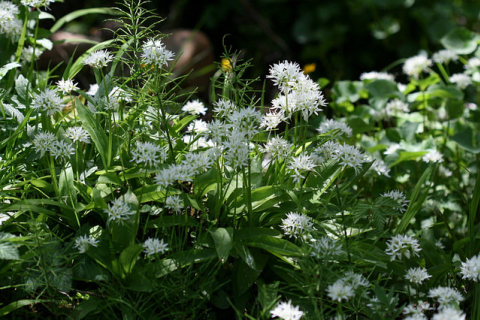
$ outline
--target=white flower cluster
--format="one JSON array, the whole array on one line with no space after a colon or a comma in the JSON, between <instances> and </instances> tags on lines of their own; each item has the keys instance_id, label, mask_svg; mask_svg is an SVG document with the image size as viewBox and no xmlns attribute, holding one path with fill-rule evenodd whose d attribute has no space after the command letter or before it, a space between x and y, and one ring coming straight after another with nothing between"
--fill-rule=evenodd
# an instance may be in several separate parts
<instances>
[{"instance_id":1,"label":"white flower cluster","mask_svg":"<svg viewBox=\"0 0 480 320\"><path fill-rule=\"evenodd\" d=\"M396 259L401 260L404 255L408 260L412 256L419 256L418 252L421 251L417 238L416 240L413 236L403 235L396 235L391 238L387 243L386 254L391 256L391 261Z\"/></svg>"},{"instance_id":2,"label":"white flower cluster","mask_svg":"<svg viewBox=\"0 0 480 320\"><path fill-rule=\"evenodd\" d=\"M2 1L0 4L0 33L5 35L11 39L16 40L20 35L23 27L22 25L22 21L16 16L19 12L19 8L15 5L9 1Z\"/></svg>"},{"instance_id":3,"label":"white flower cluster","mask_svg":"<svg viewBox=\"0 0 480 320\"><path fill-rule=\"evenodd\" d=\"M172 61L174 57L174 53L166 49L165 44L158 40L153 39L149 39L146 43L143 44L141 57L144 63L148 65L152 65L156 66L160 68L165 65L168 65L168 61Z\"/></svg>"},{"instance_id":4,"label":"white flower cluster","mask_svg":"<svg viewBox=\"0 0 480 320\"><path fill-rule=\"evenodd\" d=\"M368 162L368 159L365 154L355 147L347 144L342 144L335 141L330 140L325 143L314 150L318 157L317 161L321 162L325 160L332 159L336 160L341 166L345 168L349 167L354 169L357 174L362 167L362 164Z\"/></svg>"},{"instance_id":5,"label":"white flower cluster","mask_svg":"<svg viewBox=\"0 0 480 320\"><path fill-rule=\"evenodd\" d=\"M360 80L387 80L394 81L394 76L388 73L384 72L379 72L374 71L370 72L362 73L360 77Z\"/></svg>"},{"instance_id":6,"label":"white flower cluster","mask_svg":"<svg viewBox=\"0 0 480 320\"><path fill-rule=\"evenodd\" d=\"M51 152L49 153L56 158L60 158L64 160L68 158L72 154L74 154L75 150L72 144L65 141L59 141L53 133L45 132L40 132L35 135L33 141L32 141L35 151L40 153L41 157L47 152Z\"/></svg>"},{"instance_id":7,"label":"white flower cluster","mask_svg":"<svg viewBox=\"0 0 480 320\"><path fill-rule=\"evenodd\" d=\"M99 50L90 54L83 60L83 64L87 65L93 68L97 68L98 69L107 66L109 62L113 61L113 55L111 54L106 50Z\"/></svg>"},{"instance_id":8,"label":"white flower cluster","mask_svg":"<svg viewBox=\"0 0 480 320\"><path fill-rule=\"evenodd\" d=\"M284 231L284 233L290 237L298 238L299 237L304 237L312 232L316 230L313 224L312 220L309 216L295 212L291 212L287 214L286 219L282 219L282 223L281 227Z\"/></svg>"},{"instance_id":9,"label":"white flower cluster","mask_svg":"<svg viewBox=\"0 0 480 320\"><path fill-rule=\"evenodd\" d=\"M189 101L182 107L182 111L189 113L193 115L197 115L201 114L205 115L207 110L207 108L205 108L204 104L197 99L198 100Z\"/></svg>"},{"instance_id":10,"label":"white flower cluster","mask_svg":"<svg viewBox=\"0 0 480 320\"><path fill-rule=\"evenodd\" d=\"M45 7L45 8L49 6L50 4L55 2L55 0L21 0L21 4L30 7L34 7L36 8Z\"/></svg>"},{"instance_id":11,"label":"white flower cluster","mask_svg":"<svg viewBox=\"0 0 480 320\"><path fill-rule=\"evenodd\" d=\"M58 96L55 90L47 88L46 90L37 94L34 94L34 98L32 102L32 108L40 111L41 112L46 111L48 116L51 116L58 112L61 112L64 106L63 100Z\"/></svg>"},{"instance_id":12,"label":"white flower cluster","mask_svg":"<svg viewBox=\"0 0 480 320\"><path fill-rule=\"evenodd\" d=\"M342 122L333 119L329 119L326 121L321 123L318 129L316 130L320 133L318 134L323 134L336 130L340 135L344 135L348 137L352 137L352 129L346 124Z\"/></svg>"},{"instance_id":13,"label":"white flower cluster","mask_svg":"<svg viewBox=\"0 0 480 320\"><path fill-rule=\"evenodd\" d=\"M439 151L435 150L433 150L424 155L422 158L423 161L429 163L442 163L443 161L443 156Z\"/></svg>"},{"instance_id":14,"label":"white flower cluster","mask_svg":"<svg viewBox=\"0 0 480 320\"><path fill-rule=\"evenodd\" d=\"M430 278L431 277L425 268L418 267L416 268L412 268L408 269L407 273L405 277L405 278L411 282L419 285L424 281Z\"/></svg>"},{"instance_id":15,"label":"white flower cluster","mask_svg":"<svg viewBox=\"0 0 480 320\"><path fill-rule=\"evenodd\" d=\"M286 320L300 320L304 313L300 310L298 306L293 306L291 300L290 300L286 302L281 302L272 310L269 312L272 314L272 318L278 317L279 318Z\"/></svg>"},{"instance_id":16,"label":"white flower cluster","mask_svg":"<svg viewBox=\"0 0 480 320\"><path fill-rule=\"evenodd\" d=\"M429 303L427 302L419 301L418 304L410 304L403 308L403 314L406 315L405 319L416 320L414 319L421 320L427 320L427 318L425 314L423 314L427 311L432 309Z\"/></svg>"},{"instance_id":17,"label":"white flower cluster","mask_svg":"<svg viewBox=\"0 0 480 320\"><path fill-rule=\"evenodd\" d=\"M409 200L406 200L406 197L404 193L398 190L393 190L386 192L380 196L385 197L386 197L390 198L395 201L399 204L399 206L398 210L402 212L404 212L407 210L406 208L408 205Z\"/></svg>"},{"instance_id":18,"label":"white flower cluster","mask_svg":"<svg viewBox=\"0 0 480 320\"><path fill-rule=\"evenodd\" d=\"M167 197L165 201L165 207L172 210L173 211L177 214L180 213L184 206L184 203L182 199L179 195L174 195Z\"/></svg>"},{"instance_id":19,"label":"white flower cluster","mask_svg":"<svg viewBox=\"0 0 480 320\"><path fill-rule=\"evenodd\" d=\"M262 148L260 150L264 153L269 153L271 157L275 160L282 159L287 159L290 155L292 152L292 143L291 143L286 140L282 138L277 138L275 137L267 141L266 145Z\"/></svg>"},{"instance_id":20,"label":"white flower cluster","mask_svg":"<svg viewBox=\"0 0 480 320\"><path fill-rule=\"evenodd\" d=\"M268 78L273 79L274 84L279 87L281 94L276 98L272 102L273 109L277 109L279 112L284 113L286 118L291 118L292 114L298 111L302 113L304 119L306 120L313 114L317 114L327 104L318 84L312 81L309 76L304 74L297 63L285 61L281 63L275 64L270 68Z\"/></svg>"},{"instance_id":21,"label":"white flower cluster","mask_svg":"<svg viewBox=\"0 0 480 320\"><path fill-rule=\"evenodd\" d=\"M360 274L356 274L350 271L346 273L345 277L338 280L334 283L327 287L327 293L330 298L334 301L340 302L343 300L347 301L351 298L355 296L356 292L359 288L364 288L369 286L368 281Z\"/></svg>"},{"instance_id":22,"label":"white flower cluster","mask_svg":"<svg viewBox=\"0 0 480 320\"><path fill-rule=\"evenodd\" d=\"M386 105L385 110L386 116L396 116L396 115L409 112L409 108L408 104L404 102L399 99L394 99L389 101Z\"/></svg>"},{"instance_id":23,"label":"white flower cluster","mask_svg":"<svg viewBox=\"0 0 480 320\"><path fill-rule=\"evenodd\" d=\"M470 76L466 74L458 73L456 74L451 75L449 81L454 84L461 90L466 89L471 83L472 85L472 80Z\"/></svg>"},{"instance_id":24,"label":"white flower cluster","mask_svg":"<svg viewBox=\"0 0 480 320\"><path fill-rule=\"evenodd\" d=\"M468 259L464 262L462 262L461 269L462 278L471 280L477 282L480 280L480 255L476 255L478 256L473 256L472 258Z\"/></svg>"},{"instance_id":25,"label":"white flower cluster","mask_svg":"<svg viewBox=\"0 0 480 320\"><path fill-rule=\"evenodd\" d=\"M153 167L157 165L160 161L164 161L166 159L167 155L166 151L162 148L154 143L148 142L144 142L136 141L136 148L131 151L132 155L132 161L138 164L142 164L142 163L146 166Z\"/></svg>"},{"instance_id":26,"label":"white flower cluster","mask_svg":"<svg viewBox=\"0 0 480 320\"><path fill-rule=\"evenodd\" d=\"M434 62L443 64L447 64L452 61L457 61L459 57L458 56L456 53L450 50L446 49L442 50L441 50L433 54L432 58Z\"/></svg>"},{"instance_id":27,"label":"white flower cluster","mask_svg":"<svg viewBox=\"0 0 480 320\"><path fill-rule=\"evenodd\" d=\"M135 214L135 212L131 210L128 204L123 200L119 198L118 198L113 201L113 203L108 205L108 209L104 209L104 212L108 214L108 221L117 222L123 225L123 221L129 219L131 215Z\"/></svg>"},{"instance_id":28,"label":"white flower cluster","mask_svg":"<svg viewBox=\"0 0 480 320\"><path fill-rule=\"evenodd\" d=\"M73 142L77 142L90 143L90 137L88 133L81 127L69 127L66 131L66 136L72 140Z\"/></svg>"},{"instance_id":29,"label":"white flower cluster","mask_svg":"<svg viewBox=\"0 0 480 320\"><path fill-rule=\"evenodd\" d=\"M57 82L57 89L64 94L70 94L71 92L79 89L77 86L77 85L73 80L69 79L66 80L62 78L62 79Z\"/></svg>"},{"instance_id":30,"label":"white flower cluster","mask_svg":"<svg viewBox=\"0 0 480 320\"><path fill-rule=\"evenodd\" d=\"M292 158L288 160L287 168L292 171L292 177L294 182L301 182L306 177L302 174L305 172L309 172L313 171L316 166L313 159L310 155L306 154L302 154Z\"/></svg>"},{"instance_id":31,"label":"white flower cluster","mask_svg":"<svg viewBox=\"0 0 480 320\"><path fill-rule=\"evenodd\" d=\"M85 253L90 245L91 246L97 247L98 242L99 241L90 236L84 235L83 236L79 236L79 237L75 239L75 242L74 247L78 249L80 253Z\"/></svg>"},{"instance_id":32,"label":"white flower cluster","mask_svg":"<svg viewBox=\"0 0 480 320\"><path fill-rule=\"evenodd\" d=\"M342 244L338 241L334 239L325 236L308 245L311 247L311 251L310 255L313 257L324 260L334 259L338 257L344 253L342 246Z\"/></svg>"},{"instance_id":33,"label":"white flower cluster","mask_svg":"<svg viewBox=\"0 0 480 320\"><path fill-rule=\"evenodd\" d=\"M464 300L464 297L456 290L452 288L448 287L444 287L438 286L440 287L433 288L429 290L428 297L436 299L437 303L439 304L439 308L442 309L451 306L458 306L459 303Z\"/></svg>"},{"instance_id":34,"label":"white flower cluster","mask_svg":"<svg viewBox=\"0 0 480 320\"><path fill-rule=\"evenodd\" d=\"M159 240L155 238L149 238L144 242L143 247L145 248L144 253L145 253L149 256L154 255L159 253L162 254L169 250L168 245L168 243L165 243L163 239Z\"/></svg>"},{"instance_id":35,"label":"white flower cluster","mask_svg":"<svg viewBox=\"0 0 480 320\"><path fill-rule=\"evenodd\" d=\"M412 76L416 79L418 79L420 74L425 71L427 71L432 64L432 60L428 59L426 55L420 54L419 55L408 58L404 63L403 68L403 72L408 75Z\"/></svg>"}]
</instances>

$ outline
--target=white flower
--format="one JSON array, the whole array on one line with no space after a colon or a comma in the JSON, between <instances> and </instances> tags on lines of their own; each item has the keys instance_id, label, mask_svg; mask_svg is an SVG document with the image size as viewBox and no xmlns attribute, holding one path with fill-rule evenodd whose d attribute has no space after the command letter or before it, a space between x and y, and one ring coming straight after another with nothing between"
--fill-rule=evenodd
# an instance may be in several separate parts
<instances>
[{"instance_id":1,"label":"white flower","mask_svg":"<svg viewBox=\"0 0 480 320\"><path fill-rule=\"evenodd\" d=\"M287 92L290 88L294 86L299 77L303 74L299 64L294 62L283 61L285 62L275 64L270 67L269 74L267 77L273 79L274 84L280 88L283 92Z\"/></svg>"},{"instance_id":2,"label":"white flower","mask_svg":"<svg viewBox=\"0 0 480 320\"><path fill-rule=\"evenodd\" d=\"M219 115L226 115L230 114L235 110L238 108L236 106L232 101L228 100L222 99L214 103L214 113L215 113Z\"/></svg>"},{"instance_id":3,"label":"white flower","mask_svg":"<svg viewBox=\"0 0 480 320\"><path fill-rule=\"evenodd\" d=\"M93 68L101 68L107 66L109 62L113 61L113 55L111 54L106 50L99 50L90 54L84 59L83 64L87 65Z\"/></svg>"},{"instance_id":4,"label":"white flower","mask_svg":"<svg viewBox=\"0 0 480 320\"><path fill-rule=\"evenodd\" d=\"M11 2L7 1L2 1L4 2L0 2L0 34L3 34L10 38L14 40L20 36L23 26L21 20L16 17L19 12L19 8Z\"/></svg>"},{"instance_id":5,"label":"white flower","mask_svg":"<svg viewBox=\"0 0 480 320\"><path fill-rule=\"evenodd\" d=\"M289 161L287 165L287 169L293 170L293 174L291 176L295 182L299 182L306 177L302 176L302 172L307 171L313 171L316 166L313 159L310 155L304 154L302 154L296 157L292 157Z\"/></svg>"},{"instance_id":6,"label":"white flower","mask_svg":"<svg viewBox=\"0 0 480 320\"><path fill-rule=\"evenodd\" d=\"M266 128L266 130L272 130L278 127L279 124L287 119L284 114L283 110L281 110L277 112L269 112L262 117L262 122L261 120L260 128Z\"/></svg>"},{"instance_id":7,"label":"white flower","mask_svg":"<svg viewBox=\"0 0 480 320\"><path fill-rule=\"evenodd\" d=\"M388 146L388 147L384 153L386 155L392 154L399 149L400 149L400 145L395 143Z\"/></svg>"},{"instance_id":8,"label":"white flower","mask_svg":"<svg viewBox=\"0 0 480 320\"><path fill-rule=\"evenodd\" d=\"M55 141L50 151L51 155L55 157L55 159L60 158L66 160L70 155L75 153L75 150L72 144L68 142L64 141Z\"/></svg>"},{"instance_id":9,"label":"white flower","mask_svg":"<svg viewBox=\"0 0 480 320\"><path fill-rule=\"evenodd\" d=\"M270 153L272 158L276 160L276 159L281 158L285 159L289 156L292 151L291 149L292 145L291 143L284 139L280 138L273 138L268 141L264 148L260 148L261 152L266 153Z\"/></svg>"},{"instance_id":10,"label":"white flower","mask_svg":"<svg viewBox=\"0 0 480 320\"><path fill-rule=\"evenodd\" d=\"M386 104L385 111L387 115L392 115L394 116L403 113L408 113L409 109L408 104L404 102L399 99L393 99L395 100L391 100Z\"/></svg>"},{"instance_id":11,"label":"white flower","mask_svg":"<svg viewBox=\"0 0 480 320\"><path fill-rule=\"evenodd\" d=\"M468 259L464 262L462 262L461 270L461 274L463 275L462 279L468 279L477 282L480 280L480 255L476 255L478 256L473 256L472 258Z\"/></svg>"},{"instance_id":12,"label":"white flower","mask_svg":"<svg viewBox=\"0 0 480 320\"><path fill-rule=\"evenodd\" d=\"M450 307L445 307L438 313L433 315L432 320L464 320L466 319L466 315L460 310Z\"/></svg>"},{"instance_id":13,"label":"white flower","mask_svg":"<svg viewBox=\"0 0 480 320\"><path fill-rule=\"evenodd\" d=\"M287 213L287 219L282 219L282 223L281 227L286 235L296 238L305 236L315 230L316 230L313 225L312 219L308 216L304 214L300 214L295 212Z\"/></svg>"},{"instance_id":14,"label":"white flower","mask_svg":"<svg viewBox=\"0 0 480 320\"><path fill-rule=\"evenodd\" d=\"M95 96L99 88L99 85L97 84L93 84L89 86L89 90L86 93L86 94L91 96Z\"/></svg>"},{"instance_id":15,"label":"white flower","mask_svg":"<svg viewBox=\"0 0 480 320\"><path fill-rule=\"evenodd\" d=\"M157 165L160 161L164 161L167 155L165 151L159 146L153 143L149 142L142 142L136 141L136 148L132 152L132 162L139 164L143 163L147 166L153 167Z\"/></svg>"},{"instance_id":16,"label":"white flower","mask_svg":"<svg viewBox=\"0 0 480 320\"><path fill-rule=\"evenodd\" d=\"M54 3L56 1L54 0L21 0L21 4L26 6L39 8L40 7L48 7L50 3Z\"/></svg>"},{"instance_id":17,"label":"white flower","mask_svg":"<svg viewBox=\"0 0 480 320\"><path fill-rule=\"evenodd\" d=\"M421 54L407 59L404 63L403 68L403 72L408 75L412 76L416 79L418 79L419 75L423 72L428 70L428 68L432 65L432 61L429 59L424 55Z\"/></svg>"},{"instance_id":18,"label":"white flower","mask_svg":"<svg viewBox=\"0 0 480 320\"><path fill-rule=\"evenodd\" d=\"M194 121L190 123L187 129L188 133L189 132L201 133L208 132L209 128L207 123L205 121L201 120L194 120Z\"/></svg>"},{"instance_id":19,"label":"white flower","mask_svg":"<svg viewBox=\"0 0 480 320\"><path fill-rule=\"evenodd\" d=\"M183 165L187 165L191 167L195 174L198 174L207 170L212 166L216 158L215 153L213 149L209 149L203 152L197 153L192 153L192 152L185 154L185 158L182 162Z\"/></svg>"},{"instance_id":20,"label":"white flower","mask_svg":"<svg viewBox=\"0 0 480 320\"><path fill-rule=\"evenodd\" d=\"M420 317L417 319L427 319L425 315L424 314L425 311L431 310L430 304L428 302L424 302L420 300L417 304L410 304L405 307L404 306L403 313L405 315L410 315L416 317L414 316Z\"/></svg>"},{"instance_id":21,"label":"white flower","mask_svg":"<svg viewBox=\"0 0 480 320\"><path fill-rule=\"evenodd\" d=\"M415 283L416 284L420 284L432 276L428 274L427 269L418 267L416 268L410 268L407 272L405 278L411 282Z\"/></svg>"},{"instance_id":22,"label":"white flower","mask_svg":"<svg viewBox=\"0 0 480 320\"><path fill-rule=\"evenodd\" d=\"M309 245L312 249L310 255L316 258L321 259L330 259L338 257L344 253L341 243L336 240L330 238L326 236L324 236L313 243Z\"/></svg>"},{"instance_id":23,"label":"white flower","mask_svg":"<svg viewBox=\"0 0 480 320\"><path fill-rule=\"evenodd\" d=\"M389 175L390 170L384 161L380 159L368 159L371 161L375 160L370 168L370 170L375 172L376 174L380 176L383 175L387 177L391 177Z\"/></svg>"},{"instance_id":24,"label":"white flower","mask_svg":"<svg viewBox=\"0 0 480 320\"><path fill-rule=\"evenodd\" d=\"M343 300L347 301L351 298L355 296L355 293L353 288L351 285L344 282L343 279L339 279L333 284L328 286L327 288L328 296L334 301L340 302Z\"/></svg>"},{"instance_id":25,"label":"white flower","mask_svg":"<svg viewBox=\"0 0 480 320\"><path fill-rule=\"evenodd\" d=\"M174 195L167 197L165 201L165 207L172 210L173 211L177 214L181 212L184 206L184 204L182 198L178 195Z\"/></svg>"},{"instance_id":26,"label":"white flower","mask_svg":"<svg viewBox=\"0 0 480 320\"><path fill-rule=\"evenodd\" d=\"M41 112L46 111L48 116L54 115L57 112L61 112L64 106L63 101L57 94L55 90L54 90L48 88L44 91L34 95L34 99L32 103L32 108L37 109Z\"/></svg>"},{"instance_id":27,"label":"white flower","mask_svg":"<svg viewBox=\"0 0 480 320\"><path fill-rule=\"evenodd\" d=\"M91 143L90 142L90 137L88 133L81 127L69 127L66 131L66 136L75 142Z\"/></svg>"},{"instance_id":28,"label":"white flower","mask_svg":"<svg viewBox=\"0 0 480 320\"><path fill-rule=\"evenodd\" d=\"M33 144L35 151L40 153L42 158L46 151L47 152L51 151L54 145L57 140L56 136L52 133L48 132L38 132L40 133L36 134L33 140Z\"/></svg>"},{"instance_id":29,"label":"white flower","mask_svg":"<svg viewBox=\"0 0 480 320\"><path fill-rule=\"evenodd\" d=\"M471 77L465 74L461 73L458 73L451 76L450 77L450 82L456 84L457 87L462 90L468 87L472 82L472 81Z\"/></svg>"},{"instance_id":30,"label":"white flower","mask_svg":"<svg viewBox=\"0 0 480 320\"><path fill-rule=\"evenodd\" d=\"M400 261L404 255L408 260L412 254L415 256L419 256L418 252L422 250L419 246L418 240L411 236L405 235L396 235L391 238L387 243L386 254L392 256L391 261L395 260L397 257Z\"/></svg>"},{"instance_id":31,"label":"white flower","mask_svg":"<svg viewBox=\"0 0 480 320\"><path fill-rule=\"evenodd\" d=\"M149 238L144 242L143 247L145 248L144 253L145 253L150 256L152 255L159 254L157 253L163 254L165 251L169 250L168 245L168 243L164 243L163 239L159 240L155 238Z\"/></svg>"},{"instance_id":32,"label":"white flower","mask_svg":"<svg viewBox=\"0 0 480 320\"><path fill-rule=\"evenodd\" d=\"M275 309L270 311L271 315L272 313L272 318L277 317L278 317L285 320L300 320L304 313L300 310L298 306L294 306L291 304L291 300L287 301L289 302L280 302L275 308Z\"/></svg>"},{"instance_id":33,"label":"white flower","mask_svg":"<svg viewBox=\"0 0 480 320\"><path fill-rule=\"evenodd\" d=\"M431 162L435 163L439 163L443 162L443 157L441 153L436 150L432 151L431 151L423 156L422 159L425 162L429 163Z\"/></svg>"},{"instance_id":34,"label":"white flower","mask_svg":"<svg viewBox=\"0 0 480 320\"><path fill-rule=\"evenodd\" d=\"M345 278L344 276L341 280L345 283L351 286L353 290L357 290L360 287L366 287L370 286L368 280L364 278L361 274L357 274L351 271L349 271L345 273Z\"/></svg>"},{"instance_id":35,"label":"white flower","mask_svg":"<svg viewBox=\"0 0 480 320\"><path fill-rule=\"evenodd\" d=\"M372 71L372 72L361 73L360 80L387 80L394 81L394 76L388 73Z\"/></svg>"},{"instance_id":36,"label":"white flower","mask_svg":"<svg viewBox=\"0 0 480 320\"><path fill-rule=\"evenodd\" d=\"M392 199L398 203L400 207L398 209L399 211L404 212L406 211L406 206L407 208L409 200L406 200L406 197L404 193L398 190L393 190L386 192L380 196L385 197L387 197Z\"/></svg>"},{"instance_id":37,"label":"white flower","mask_svg":"<svg viewBox=\"0 0 480 320\"><path fill-rule=\"evenodd\" d=\"M225 139L230 135L230 130L233 126L232 124L228 123L226 123L218 119L214 120L208 124L209 132L210 135L213 142L217 144L222 144Z\"/></svg>"},{"instance_id":38,"label":"white flower","mask_svg":"<svg viewBox=\"0 0 480 320\"><path fill-rule=\"evenodd\" d=\"M105 110L110 111L114 111L119 109L120 103L120 99L114 96L107 96L109 97L104 97L101 99L101 103L102 103Z\"/></svg>"},{"instance_id":39,"label":"white flower","mask_svg":"<svg viewBox=\"0 0 480 320\"><path fill-rule=\"evenodd\" d=\"M120 101L129 102L133 101L132 100L132 98L130 94L125 90L117 86L115 86L109 94L109 97L113 97Z\"/></svg>"},{"instance_id":40,"label":"white flower","mask_svg":"<svg viewBox=\"0 0 480 320\"><path fill-rule=\"evenodd\" d=\"M346 145L337 144L337 148L331 156L334 160L338 161L344 168L349 167L353 168L358 175L363 163L367 162L364 153L355 147L350 145L344 144Z\"/></svg>"},{"instance_id":41,"label":"white flower","mask_svg":"<svg viewBox=\"0 0 480 320\"><path fill-rule=\"evenodd\" d=\"M331 119L321 123L319 128L317 130L320 134L324 134L334 130L338 130L338 134L348 136L346 137L351 137L352 135L352 130L347 124Z\"/></svg>"},{"instance_id":42,"label":"white flower","mask_svg":"<svg viewBox=\"0 0 480 320\"><path fill-rule=\"evenodd\" d=\"M480 66L480 59L476 57L473 57L468 60L466 65L463 67L465 68L467 73L473 73L476 71L478 71L478 69Z\"/></svg>"},{"instance_id":43,"label":"white flower","mask_svg":"<svg viewBox=\"0 0 480 320\"><path fill-rule=\"evenodd\" d=\"M63 93L64 94L70 94L71 92L79 89L76 84L76 83L72 82L74 81L69 79L66 80L62 79L57 82L57 89Z\"/></svg>"},{"instance_id":44,"label":"white flower","mask_svg":"<svg viewBox=\"0 0 480 320\"><path fill-rule=\"evenodd\" d=\"M175 177L175 173L174 169L175 165L172 165L167 168L163 169L156 175L154 179L157 185L161 186L165 188L166 188L178 180L176 176Z\"/></svg>"},{"instance_id":45,"label":"white flower","mask_svg":"<svg viewBox=\"0 0 480 320\"><path fill-rule=\"evenodd\" d=\"M113 203L108 205L108 209L105 209L104 212L108 214L108 221L119 222L117 223L123 224L123 221L129 219L131 215L135 214L135 212L131 210L128 204L121 199L119 198L118 198L113 201Z\"/></svg>"},{"instance_id":46,"label":"white flower","mask_svg":"<svg viewBox=\"0 0 480 320\"><path fill-rule=\"evenodd\" d=\"M90 236L84 235L85 236L80 236L75 239L75 242L74 247L78 249L80 253L85 253L89 246L92 246L97 247L98 242L99 241Z\"/></svg>"},{"instance_id":47,"label":"white flower","mask_svg":"<svg viewBox=\"0 0 480 320\"><path fill-rule=\"evenodd\" d=\"M432 58L434 62L440 63L447 64L451 61L457 61L458 59L458 55L454 52L450 50L446 49L442 50L441 50L433 54Z\"/></svg>"},{"instance_id":48,"label":"white flower","mask_svg":"<svg viewBox=\"0 0 480 320\"><path fill-rule=\"evenodd\" d=\"M454 304L458 305L459 303L460 302L464 300L464 297L456 290L452 288L448 287L436 287L438 288L430 289L427 297L436 298L438 303L440 304L440 308L444 309L443 308L449 305Z\"/></svg>"},{"instance_id":49,"label":"white flower","mask_svg":"<svg viewBox=\"0 0 480 320\"><path fill-rule=\"evenodd\" d=\"M198 100L189 101L182 107L182 111L187 112L193 115L197 115L201 114L205 115L207 110L207 108L205 108L204 104L197 99Z\"/></svg>"},{"instance_id":50,"label":"white flower","mask_svg":"<svg viewBox=\"0 0 480 320\"><path fill-rule=\"evenodd\" d=\"M154 65L161 68L164 65L168 65L168 61L172 61L174 57L174 53L166 49L165 45L159 40L150 39L145 43L143 44L141 57L144 63L148 65Z\"/></svg>"}]
</instances>

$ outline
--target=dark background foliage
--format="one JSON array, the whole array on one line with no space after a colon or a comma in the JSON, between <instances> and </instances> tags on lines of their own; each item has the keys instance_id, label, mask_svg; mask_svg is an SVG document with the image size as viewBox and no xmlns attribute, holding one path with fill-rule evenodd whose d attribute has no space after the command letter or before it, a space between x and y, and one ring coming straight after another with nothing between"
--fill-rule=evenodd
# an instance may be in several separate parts
<instances>
[{"instance_id":1,"label":"dark background foliage","mask_svg":"<svg viewBox=\"0 0 480 320\"><path fill-rule=\"evenodd\" d=\"M420 48L430 53L440 49L439 39L455 26L464 26L474 31L480 31L479 13L480 9L480 1L470 0L295 0L216 0L210 1L169 0L149 2L146 6L167 19L160 25L164 31L176 28L198 29L207 34L213 45L216 57L220 57L224 49L224 44L236 50L243 50L245 58L253 58L253 76L263 75L272 63L286 59L297 61L302 65L315 62L317 67L312 78L325 77L331 80L348 79L357 79L362 72L371 71L380 71L396 60L417 54ZM92 7L116 6L116 2L111 0L66 0L65 3L56 3L51 5L52 13L58 17L74 10ZM87 33L93 28L100 26L105 16L89 17L69 25L70 30Z\"/></svg>"}]
</instances>

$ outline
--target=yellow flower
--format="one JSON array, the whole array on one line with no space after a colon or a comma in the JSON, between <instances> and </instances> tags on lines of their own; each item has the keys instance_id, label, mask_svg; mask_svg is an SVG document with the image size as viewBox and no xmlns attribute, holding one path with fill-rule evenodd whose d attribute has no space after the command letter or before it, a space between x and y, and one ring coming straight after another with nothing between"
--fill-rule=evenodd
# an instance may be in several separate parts
<instances>
[{"instance_id":1,"label":"yellow flower","mask_svg":"<svg viewBox=\"0 0 480 320\"><path fill-rule=\"evenodd\" d=\"M230 59L222 58L221 65L222 70L226 72L230 72L232 68L231 61Z\"/></svg>"},{"instance_id":2,"label":"yellow flower","mask_svg":"<svg viewBox=\"0 0 480 320\"><path fill-rule=\"evenodd\" d=\"M303 67L303 71L305 75L306 74L314 72L316 68L316 63L309 63L311 64L307 64Z\"/></svg>"}]
</instances>

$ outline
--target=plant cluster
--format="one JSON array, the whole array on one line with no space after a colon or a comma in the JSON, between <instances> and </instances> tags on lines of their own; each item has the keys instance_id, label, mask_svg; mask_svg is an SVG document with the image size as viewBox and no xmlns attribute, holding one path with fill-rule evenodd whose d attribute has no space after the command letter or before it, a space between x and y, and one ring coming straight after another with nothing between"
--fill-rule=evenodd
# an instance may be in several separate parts
<instances>
[{"instance_id":1,"label":"plant cluster","mask_svg":"<svg viewBox=\"0 0 480 320\"><path fill-rule=\"evenodd\" d=\"M429 57L423 54L405 60L402 65L407 83L396 83L394 75L384 72L363 73L360 81L341 81L333 84L330 104L321 91L327 80L313 81L296 62L283 61L272 65L264 81L272 81L279 93L270 103L244 74L250 64L227 50L212 81L211 100L208 104L181 90L182 78L174 78L171 71L177 57L161 42L164 35L154 32L156 16L136 1L127 1L115 10L121 25L114 40L97 44L78 59L70 61L61 77L52 70L40 71L34 66L41 52L52 47L38 21L49 16L44 10L52 1L0 2L1 55L0 82L1 137L0 142L1 221L0 228L1 316L33 317L168 319L280 318L285 319L412 319L479 318L480 243L475 241L479 232L477 213L480 199L478 130L477 87L480 82L480 60L476 57L479 35L459 28L442 38L446 49ZM97 81L84 91L75 82L75 75L83 68L89 68ZM53 27L79 15L74 13Z\"/></svg>"}]
</instances>

